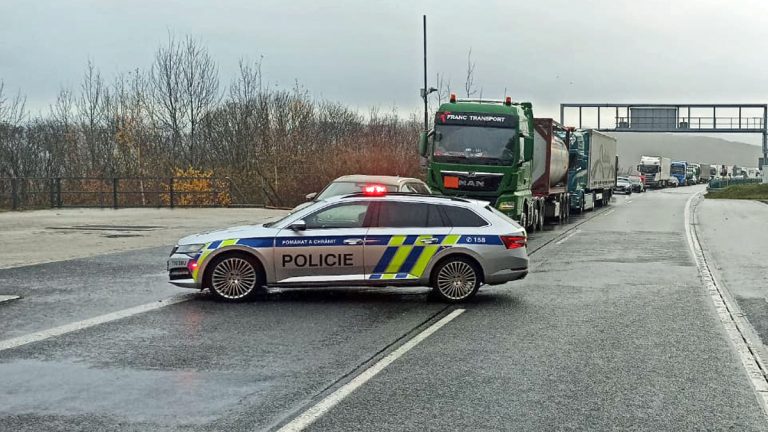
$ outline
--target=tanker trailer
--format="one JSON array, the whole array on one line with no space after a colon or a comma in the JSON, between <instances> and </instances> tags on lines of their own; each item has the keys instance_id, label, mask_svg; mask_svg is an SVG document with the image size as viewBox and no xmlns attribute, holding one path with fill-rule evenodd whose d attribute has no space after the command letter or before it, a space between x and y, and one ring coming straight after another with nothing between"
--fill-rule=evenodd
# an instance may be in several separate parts
<instances>
[{"instance_id":1,"label":"tanker trailer","mask_svg":"<svg viewBox=\"0 0 768 432\"><path fill-rule=\"evenodd\" d=\"M556 220L561 223L565 222L570 213L569 199L567 179L569 166L569 144L571 140L571 134L570 130L550 118L534 118L534 145L532 171L532 190L538 212L537 229L543 228L545 220Z\"/></svg>"}]
</instances>

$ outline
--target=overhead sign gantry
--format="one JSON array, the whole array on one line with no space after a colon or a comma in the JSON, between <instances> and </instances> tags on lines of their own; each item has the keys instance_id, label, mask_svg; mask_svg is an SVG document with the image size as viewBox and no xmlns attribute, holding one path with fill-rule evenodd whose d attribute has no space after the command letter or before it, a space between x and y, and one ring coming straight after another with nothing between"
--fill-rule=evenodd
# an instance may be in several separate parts
<instances>
[{"instance_id":1,"label":"overhead sign gantry","mask_svg":"<svg viewBox=\"0 0 768 432\"><path fill-rule=\"evenodd\" d=\"M566 114L571 120L574 109L578 111L578 127L583 129L585 117L596 130L612 132L651 132L676 133L760 133L762 137L762 150L763 156L761 166L768 163L768 104L659 104L637 103L620 104L608 103L562 103L560 107L560 122L566 125Z\"/></svg>"}]
</instances>

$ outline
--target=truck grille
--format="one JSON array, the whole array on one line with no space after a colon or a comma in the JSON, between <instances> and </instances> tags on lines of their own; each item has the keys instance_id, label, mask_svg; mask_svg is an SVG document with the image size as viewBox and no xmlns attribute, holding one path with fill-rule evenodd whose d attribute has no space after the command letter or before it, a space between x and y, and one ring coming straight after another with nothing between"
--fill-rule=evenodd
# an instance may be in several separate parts
<instances>
[{"instance_id":1,"label":"truck grille","mask_svg":"<svg viewBox=\"0 0 768 432\"><path fill-rule=\"evenodd\" d=\"M462 172L444 171L442 173L443 185L446 189L463 191L478 192L492 192L497 191L499 187L504 175L500 173L488 173Z\"/></svg>"}]
</instances>

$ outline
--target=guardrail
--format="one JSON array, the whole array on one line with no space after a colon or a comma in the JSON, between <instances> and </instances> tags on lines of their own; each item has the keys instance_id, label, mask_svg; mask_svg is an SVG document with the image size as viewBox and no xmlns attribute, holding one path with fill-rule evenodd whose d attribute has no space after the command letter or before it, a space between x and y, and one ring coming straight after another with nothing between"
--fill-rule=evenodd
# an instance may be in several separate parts
<instances>
[{"instance_id":1,"label":"guardrail","mask_svg":"<svg viewBox=\"0 0 768 432\"><path fill-rule=\"evenodd\" d=\"M725 188L732 185L747 184L757 183L761 183L763 179L757 178L721 178L710 180L707 188L708 190Z\"/></svg>"},{"instance_id":2,"label":"guardrail","mask_svg":"<svg viewBox=\"0 0 768 432\"><path fill-rule=\"evenodd\" d=\"M151 177L78 177L28 178L0 178L0 208L13 210L43 208L86 207L111 208L138 207L226 207L233 204L232 182L229 178L205 177L169 177L165 178Z\"/></svg>"}]
</instances>

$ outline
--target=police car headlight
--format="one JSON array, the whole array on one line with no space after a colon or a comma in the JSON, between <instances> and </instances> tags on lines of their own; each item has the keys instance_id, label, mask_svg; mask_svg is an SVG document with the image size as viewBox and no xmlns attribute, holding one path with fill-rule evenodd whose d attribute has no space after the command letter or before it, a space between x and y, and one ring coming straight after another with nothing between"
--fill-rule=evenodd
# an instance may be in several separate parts
<instances>
[{"instance_id":1,"label":"police car headlight","mask_svg":"<svg viewBox=\"0 0 768 432\"><path fill-rule=\"evenodd\" d=\"M503 202L499 204L499 209L502 210L514 210L515 208L515 202Z\"/></svg>"},{"instance_id":2,"label":"police car headlight","mask_svg":"<svg viewBox=\"0 0 768 432\"><path fill-rule=\"evenodd\" d=\"M176 248L176 253L191 255L196 253L202 249L205 245L206 244L190 244L186 245L179 245L177 249Z\"/></svg>"}]
</instances>

